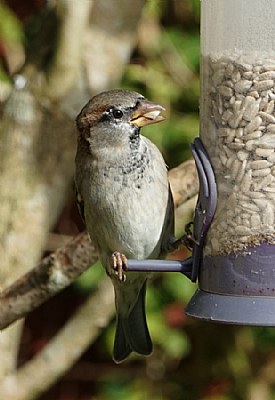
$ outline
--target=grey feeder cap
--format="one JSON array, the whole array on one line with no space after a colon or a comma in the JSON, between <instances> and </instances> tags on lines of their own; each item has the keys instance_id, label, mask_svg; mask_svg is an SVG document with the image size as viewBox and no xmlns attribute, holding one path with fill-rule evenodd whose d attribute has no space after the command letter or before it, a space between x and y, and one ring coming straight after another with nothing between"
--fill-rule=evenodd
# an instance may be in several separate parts
<instances>
[{"instance_id":1,"label":"grey feeder cap","mask_svg":"<svg viewBox=\"0 0 275 400\"><path fill-rule=\"evenodd\" d=\"M248 247L244 252L226 256L205 256L201 265L199 276L199 288L190 301L186 309L186 314L189 316L214 322L243 325L266 326L275 326L275 245L266 243L263 243L255 247Z\"/></svg>"}]
</instances>

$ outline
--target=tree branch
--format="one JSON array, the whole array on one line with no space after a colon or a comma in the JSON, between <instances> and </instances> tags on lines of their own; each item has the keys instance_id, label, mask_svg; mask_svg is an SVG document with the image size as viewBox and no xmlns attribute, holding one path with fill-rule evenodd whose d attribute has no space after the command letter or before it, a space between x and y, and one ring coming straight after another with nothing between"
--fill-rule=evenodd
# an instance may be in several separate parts
<instances>
[{"instance_id":1,"label":"tree branch","mask_svg":"<svg viewBox=\"0 0 275 400\"><path fill-rule=\"evenodd\" d=\"M0 386L1 399L9 400L24 400L35 399L41 394L62 375L77 360L90 344L108 324L110 320L114 315L115 311L112 285L109 279L106 278L101 281L95 294L91 295L85 303L81 306L67 323L39 354L30 361L16 373L6 377Z\"/></svg>"},{"instance_id":2,"label":"tree branch","mask_svg":"<svg viewBox=\"0 0 275 400\"><path fill-rule=\"evenodd\" d=\"M83 57L89 88L91 92L100 92L115 86L118 80L120 80L124 70L124 65L129 61L129 57L136 41L136 33L145 0L118 0L116 1L104 0L95 1L92 11L90 29L86 31L85 44L83 51ZM109 81L106 80L106 76L111 77Z\"/></svg>"},{"instance_id":3,"label":"tree branch","mask_svg":"<svg viewBox=\"0 0 275 400\"><path fill-rule=\"evenodd\" d=\"M86 232L84 232L75 237L74 239L54 253L43 259L34 269L30 271L1 293L0 298L0 329L4 329L17 319L24 316L74 281L78 276L97 260L97 254Z\"/></svg>"},{"instance_id":4,"label":"tree branch","mask_svg":"<svg viewBox=\"0 0 275 400\"><path fill-rule=\"evenodd\" d=\"M87 233L81 233L67 244L49 256L45 258L32 270L19 279L9 287L3 291L0 297L0 330L5 328L18 319L23 317L51 297L70 284L91 265L97 260L97 255L94 247L89 238ZM177 209L181 209L188 200L196 195L198 190L198 181L195 166L193 161L187 161L176 168L170 171L169 175L172 189L175 197L175 205Z\"/></svg>"},{"instance_id":5,"label":"tree branch","mask_svg":"<svg viewBox=\"0 0 275 400\"><path fill-rule=\"evenodd\" d=\"M51 66L47 90L48 95L52 98L59 98L67 94L77 82L78 72L80 69L82 61L83 39L88 26L91 9L93 4L93 0L81 0L77 1L65 0L57 2L57 14L61 21L58 40L57 49L54 60Z\"/></svg>"}]
</instances>

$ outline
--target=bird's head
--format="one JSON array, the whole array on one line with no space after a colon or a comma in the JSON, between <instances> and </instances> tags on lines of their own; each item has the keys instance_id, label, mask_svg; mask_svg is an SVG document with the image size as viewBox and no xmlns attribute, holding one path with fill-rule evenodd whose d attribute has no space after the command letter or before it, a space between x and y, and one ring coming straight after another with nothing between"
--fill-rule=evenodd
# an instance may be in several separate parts
<instances>
[{"instance_id":1,"label":"bird's head","mask_svg":"<svg viewBox=\"0 0 275 400\"><path fill-rule=\"evenodd\" d=\"M166 118L161 114L165 110L163 107L148 100L138 93L132 91L119 89L103 92L93 97L81 111L76 120L76 123L80 140L85 141L89 143L89 148L93 150L102 148L119 147L129 143L139 137L139 132L141 127L159 122Z\"/></svg>"}]
</instances>

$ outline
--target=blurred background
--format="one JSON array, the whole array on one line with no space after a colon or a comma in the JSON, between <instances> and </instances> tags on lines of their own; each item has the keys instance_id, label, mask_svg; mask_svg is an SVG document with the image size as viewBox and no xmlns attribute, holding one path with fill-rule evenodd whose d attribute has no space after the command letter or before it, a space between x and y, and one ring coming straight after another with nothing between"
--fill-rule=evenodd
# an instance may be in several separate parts
<instances>
[{"instance_id":1,"label":"blurred background","mask_svg":"<svg viewBox=\"0 0 275 400\"><path fill-rule=\"evenodd\" d=\"M275 333L273 328L251 328L210 324L189 319L184 315L184 308L196 288L181 274L166 274L153 276L148 288L147 301L147 318L154 345L154 353L148 358L133 356L125 363L116 366L111 359L114 334L115 320L110 321L109 325L70 370L42 395L34 398L41 400L140 400L144 399L157 400L275 400ZM154 125L144 132L161 150L170 169L192 157L188 145L199 134L199 34L200 0L149 0L144 2L135 33L135 40L130 52L129 60L122 65L120 77L116 79L116 86L135 90L167 107L168 120L163 124ZM0 3L0 99L3 106L9 96L14 74L18 74L27 61L31 66L36 54L47 51L48 41L39 40L48 7L57 8L59 1L31 0L7 0ZM44 348L88 295L96 290L98 283L105 275L100 265L96 265L85 273L71 286L39 308L26 318L18 355L17 367L21 368ZM49 253L84 228L77 211L71 181L66 199L51 230L44 254ZM174 257L188 257L184 251ZM187 223L192 214L183 222Z\"/></svg>"}]
</instances>

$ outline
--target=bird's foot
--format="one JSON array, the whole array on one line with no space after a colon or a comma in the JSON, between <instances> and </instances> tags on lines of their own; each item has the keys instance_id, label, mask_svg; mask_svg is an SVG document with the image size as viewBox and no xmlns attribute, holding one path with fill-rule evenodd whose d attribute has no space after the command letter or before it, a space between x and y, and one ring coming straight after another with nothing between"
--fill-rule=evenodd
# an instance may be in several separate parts
<instances>
[{"instance_id":1,"label":"bird's foot","mask_svg":"<svg viewBox=\"0 0 275 400\"><path fill-rule=\"evenodd\" d=\"M189 222L189 223L185 225L185 234L178 239L175 239L170 245L170 249L168 250L172 251L177 250L180 245L183 245L188 248L191 252L195 244L196 245L199 246L200 244L194 237L192 231L191 232L191 227L193 224L193 222Z\"/></svg>"},{"instance_id":2,"label":"bird's foot","mask_svg":"<svg viewBox=\"0 0 275 400\"><path fill-rule=\"evenodd\" d=\"M125 272L127 271L128 267L128 262L126 256L122 253L118 252L114 252L112 255L112 269L120 282L125 282L126 278L126 276Z\"/></svg>"},{"instance_id":3,"label":"bird's foot","mask_svg":"<svg viewBox=\"0 0 275 400\"><path fill-rule=\"evenodd\" d=\"M193 220L185 225L185 233L181 238L182 244L187 247L191 252L194 246L195 245L200 246L200 242L195 239L193 233L190 227L194 225Z\"/></svg>"}]
</instances>

